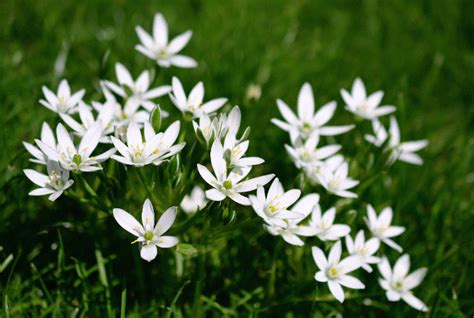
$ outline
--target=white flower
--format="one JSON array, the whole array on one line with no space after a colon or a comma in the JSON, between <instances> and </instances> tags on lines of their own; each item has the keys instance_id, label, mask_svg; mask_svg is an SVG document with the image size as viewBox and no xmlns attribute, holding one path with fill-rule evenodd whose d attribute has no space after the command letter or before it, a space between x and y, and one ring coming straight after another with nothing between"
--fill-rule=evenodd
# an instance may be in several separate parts
<instances>
[{"instance_id":1,"label":"white flower","mask_svg":"<svg viewBox=\"0 0 474 318\"><path fill-rule=\"evenodd\" d=\"M378 91L374 93L367 97L365 86L360 78L356 78L352 87L351 94L344 89L341 89L340 93L346 104L347 110L365 119L372 120L382 116L386 115L395 111L396 110L395 106L379 106L384 94L383 91Z\"/></svg>"},{"instance_id":2,"label":"white flower","mask_svg":"<svg viewBox=\"0 0 474 318\"><path fill-rule=\"evenodd\" d=\"M157 247L164 248L170 248L179 243L178 238L171 236L164 236L163 234L168 231L176 219L177 207L171 207L165 211L156 224L154 222L155 216L153 206L148 198L144 203L142 211L142 224L139 223L132 215L125 211L117 208L113 209L113 215L118 224L124 229L138 238L132 243L140 242L140 254L143 259L149 262L156 258L158 251Z\"/></svg>"},{"instance_id":3,"label":"white flower","mask_svg":"<svg viewBox=\"0 0 474 318\"><path fill-rule=\"evenodd\" d=\"M275 178L272 183L268 191L267 195L265 195L265 191L263 186L259 186L257 189L257 195L250 195L249 198L256 213L263 219L273 219L271 218L283 219L300 218L301 214L292 211L288 208L295 203L299 198L301 194L301 191L297 189L292 189L285 192L281 183L278 178Z\"/></svg>"},{"instance_id":4,"label":"white flower","mask_svg":"<svg viewBox=\"0 0 474 318\"><path fill-rule=\"evenodd\" d=\"M103 169L97 165L97 164L106 160L115 152L115 147L97 156L90 156L97 146L102 135L102 126L99 120L95 124L88 129L82 138L78 147L75 146L69 134L62 124L58 124L56 132L58 143L57 149L55 149L40 140L35 140L35 141L42 151L47 155L50 160L59 161L62 167L67 170L78 170L84 172L90 172Z\"/></svg>"},{"instance_id":5,"label":"white flower","mask_svg":"<svg viewBox=\"0 0 474 318\"><path fill-rule=\"evenodd\" d=\"M74 130L77 135L82 137L87 131L89 129L98 121L100 122L103 128L102 135L99 142L106 143L110 143L110 138L108 135L114 131L113 122L112 122L114 114L115 109L113 103L108 103L104 104L102 108L100 108L97 118L95 118L89 106L82 102L80 102L79 105L78 110L81 123L77 121L71 116L67 114L61 114L60 116L69 127Z\"/></svg>"},{"instance_id":6,"label":"white flower","mask_svg":"<svg viewBox=\"0 0 474 318\"><path fill-rule=\"evenodd\" d=\"M183 199L180 204L181 209L185 212L189 214L191 214L203 209L206 206L207 202L204 190L199 186L194 186L190 194L185 195Z\"/></svg>"},{"instance_id":7,"label":"white flower","mask_svg":"<svg viewBox=\"0 0 474 318\"><path fill-rule=\"evenodd\" d=\"M26 149L35 159L30 159L30 161L38 164L47 165L48 158L46 154L42 152L39 148L28 142L23 142ZM52 149L57 149L57 145L55 137L53 132L49 125L45 121L42 126L41 135L40 140Z\"/></svg>"},{"instance_id":8,"label":"white flower","mask_svg":"<svg viewBox=\"0 0 474 318\"><path fill-rule=\"evenodd\" d=\"M392 209L389 207L384 208L381 213L378 217L373 207L369 204L367 207L367 214L368 218L364 218L366 223L373 236L377 238L392 248L399 252L403 251L402 247L395 243L391 238L398 236L404 232L405 228L401 226L391 226L391 224L393 213Z\"/></svg>"},{"instance_id":9,"label":"white flower","mask_svg":"<svg viewBox=\"0 0 474 318\"><path fill-rule=\"evenodd\" d=\"M249 146L249 140L237 140L235 134L228 133L225 138L223 147L224 149L224 157L230 170L235 168L237 170L246 168L252 166L261 164L265 161L261 158L257 157L244 157L245 154Z\"/></svg>"},{"instance_id":10,"label":"white flower","mask_svg":"<svg viewBox=\"0 0 474 318\"><path fill-rule=\"evenodd\" d=\"M352 179L348 177L348 163L344 161L334 172L331 166L326 165L321 167L319 175L319 182L327 191L339 196L349 198L355 198L358 196L356 194L347 190L352 188L359 184L359 181Z\"/></svg>"},{"instance_id":11,"label":"white flower","mask_svg":"<svg viewBox=\"0 0 474 318\"><path fill-rule=\"evenodd\" d=\"M306 138L314 133L327 136L332 135L336 135L344 133L352 129L355 125L337 126L325 126L328 121L332 118L336 109L336 102L332 101L324 105L315 113L314 97L312 89L309 83L305 83L300 90L298 98L298 116L295 115L286 103L279 99L277 99L277 105L286 123L278 119L272 119L272 123L273 123L282 129L289 132L295 131L304 138Z\"/></svg>"},{"instance_id":12,"label":"white flower","mask_svg":"<svg viewBox=\"0 0 474 318\"><path fill-rule=\"evenodd\" d=\"M69 171L61 168L58 162L54 161L48 161L47 164L48 175L43 174L31 169L25 169L24 172L27 177L34 183L40 187L30 192L29 195L34 196L49 195L49 200L54 201L67 189L73 185L74 181L69 179Z\"/></svg>"},{"instance_id":13,"label":"white flower","mask_svg":"<svg viewBox=\"0 0 474 318\"><path fill-rule=\"evenodd\" d=\"M106 99L105 103L92 102L92 106L99 112L105 107L110 104L112 104L114 109L114 113L113 122L115 127L118 131L118 135L126 133L126 129L129 124L133 122L141 125L149 119L150 113L146 110L141 108L139 104L135 103L127 103L123 106L119 103L117 101L115 97L109 90L103 81L100 83L102 91L105 95ZM166 112L162 111L162 118L167 116Z\"/></svg>"},{"instance_id":14,"label":"white flower","mask_svg":"<svg viewBox=\"0 0 474 318\"><path fill-rule=\"evenodd\" d=\"M216 131L218 119L213 117L212 122L210 118L207 114L203 114L203 115L199 117L199 122L195 121L193 121L193 127L196 134L197 135L202 137L207 146L211 143L216 136Z\"/></svg>"},{"instance_id":15,"label":"white flower","mask_svg":"<svg viewBox=\"0 0 474 318\"><path fill-rule=\"evenodd\" d=\"M157 165L161 164L166 159L174 155L183 149L185 143L173 145L179 135L180 125L180 121L176 121L168 127L165 132L156 134L149 122L145 122L144 127L144 139L142 136L140 129L136 123L132 123L128 126L127 133L127 145L115 137L111 137L113 144L117 149L121 156L115 154L111 158L127 165L133 165L139 167L153 163Z\"/></svg>"},{"instance_id":16,"label":"white flower","mask_svg":"<svg viewBox=\"0 0 474 318\"><path fill-rule=\"evenodd\" d=\"M328 240L335 241L349 234L350 230L350 226L343 224L334 224L335 217L336 213L336 209L334 207L329 209L323 214L321 212L321 208L319 204L316 204L312 211L311 218L308 225L300 227L300 231L303 229L305 236L317 236L320 240L324 241Z\"/></svg>"},{"instance_id":17,"label":"white flower","mask_svg":"<svg viewBox=\"0 0 474 318\"><path fill-rule=\"evenodd\" d=\"M374 135L365 135L365 139L376 146L381 147L388 140L385 150L391 152L388 160L388 164L392 164L398 160L417 165L421 165L423 162L422 158L417 154L415 152L425 148L428 144L428 140L421 140L405 142L400 142L400 130L396 118L392 116L390 118L390 127L388 133L381 123L377 120L372 121L373 131L374 129Z\"/></svg>"},{"instance_id":18,"label":"white flower","mask_svg":"<svg viewBox=\"0 0 474 318\"><path fill-rule=\"evenodd\" d=\"M365 287L363 283L358 279L347 274L355 270L361 266L361 262L357 256L349 256L341 260L342 249L340 240L333 245L327 259L322 250L314 245L312 248L312 254L315 262L320 271L315 274L315 280L322 282L327 282L330 291L337 300L342 303L345 297L342 286L353 289L364 289Z\"/></svg>"},{"instance_id":19,"label":"white flower","mask_svg":"<svg viewBox=\"0 0 474 318\"><path fill-rule=\"evenodd\" d=\"M42 99L39 101L42 105L56 113L71 113L75 112L78 104L82 99L85 93L84 88L71 95L70 87L67 80L62 80L59 85L58 89L57 94L55 94L45 86L41 87L46 100Z\"/></svg>"},{"instance_id":20,"label":"white flower","mask_svg":"<svg viewBox=\"0 0 474 318\"><path fill-rule=\"evenodd\" d=\"M411 290L419 285L425 277L428 268L421 268L409 274L410 262L409 255L405 254L398 259L392 270L386 257L385 256L378 265L379 270L383 278L379 279L379 283L382 288L386 290L387 299L392 302L398 301L401 299L414 308L420 311L428 312L428 307L421 300L414 296Z\"/></svg>"},{"instance_id":21,"label":"white flower","mask_svg":"<svg viewBox=\"0 0 474 318\"><path fill-rule=\"evenodd\" d=\"M375 264L380 262L380 258L372 255L376 253L380 246L380 242L378 238L372 238L366 241L364 231L360 230L357 234L354 241L348 234L345 238L346 246L348 251L351 255L355 255L360 257L363 262L362 268L368 272L372 272L372 267L368 264Z\"/></svg>"},{"instance_id":22,"label":"white flower","mask_svg":"<svg viewBox=\"0 0 474 318\"><path fill-rule=\"evenodd\" d=\"M313 133L307 140L303 142L298 138L293 141L293 146L285 145L286 150L295 164L297 168L304 168L312 165L314 166L323 165L322 159L323 160L333 155L341 149L340 145L333 144L318 148L319 139L319 134Z\"/></svg>"},{"instance_id":23,"label":"white flower","mask_svg":"<svg viewBox=\"0 0 474 318\"><path fill-rule=\"evenodd\" d=\"M176 107L183 113L188 113L192 114L194 118L198 118L204 114L211 114L220 108L227 102L227 98L219 98L211 100L203 104L204 94L204 86L202 82L197 83L187 97L185 93L182 85L180 81L177 77L172 77L172 93L170 96L171 100Z\"/></svg>"},{"instance_id":24,"label":"white flower","mask_svg":"<svg viewBox=\"0 0 474 318\"><path fill-rule=\"evenodd\" d=\"M335 172L345 161L344 157L340 154L336 154L324 160L320 161L316 161L308 165L304 166L304 173L309 179L315 183L319 184L321 176L321 170L323 166L330 171Z\"/></svg>"},{"instance_id":25,"label":"white flower","mask_svg":"<svg viewBox=\"0 0 474 318\"><path fill-rule=\"evenodd\" d=\"M197 66L197 62L190 57L178 54L186 45L189 41L192 35L192 31L187 31L179 35L172 40L168 42L168 25L161 13L157 13L154 18L153 27L153 37L139 26L136 27L136 31L141 43L141 44L135 46L135 49L149 58L156 61L161 67L170 67L171 65L184 68L192 68Z\"/></svg>"},{"instance_id":26,"label":"white flower","mask_svg":"<svg viewBox=\"0 0 474 318\"><path fill-rule=\"evenodd\" d=\"M119 85L109 81L104 81L104 84L112 91L126 100L125 105L132 103L132 109L135 105L142 106L149 111L152 111L156 104L150 100L163 96L171 92L171 85L166 85L160 86L149 90L150 82L150 75L149 71L145 71L140 74L136 81L134 81L130 73L126 67L119 62L115 66L116 75Z\"/></svg>"},{"instance_id":27,"label":"white flower","mask_svg":"<svg viewBox=\"0 0 474 318\"><path fill-rule=\"evenodd\" d=\"M314 236L314 231L307 231L307 227L299 225L311 212L313 208L319 201L319 194L308 194L300 199L291 209L291 211L300 215L299 217L289 219L267 218L263 218L266 223L264 227L271 235L280 236L289 244L297 246L303 246L304 243L299 236Z\"/></svg>"},{"instance_id":28,"label":"white flower","mask_svg":"<svg viewBox=\"0 0 474 318\"><path fill-rule=\"evenodd\" d=\"M199 164L197 165L198 171L203 179L215 189L206 190L206 196L209 200L216 201L221 201L228 197L239 204L247 206L251 204L250 199L240 194L243 193L253 191L259 186L268 183L274 176L274 174L270 174L242 181L250 172L251 168L244 168L238 173L233 170L229 173L228 172L227 165L224 156L224 150L219 140L215 140L211 148L211 163L214 173L214 175L210 172L208 168Z\"/></svg>"}]
</instances>

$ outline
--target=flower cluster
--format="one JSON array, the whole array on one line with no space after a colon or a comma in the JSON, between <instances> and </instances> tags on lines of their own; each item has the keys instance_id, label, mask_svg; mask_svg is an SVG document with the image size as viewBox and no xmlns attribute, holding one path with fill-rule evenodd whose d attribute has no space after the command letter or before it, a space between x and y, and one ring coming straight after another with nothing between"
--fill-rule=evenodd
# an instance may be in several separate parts
<instances>
[{"instance_id":1,"label":"flower cluster","mask_svg":"<svg viewBox=\"0 0 474 318\"><path fill-rule=\"evenodd\" d=\"M116 81L104 80L100 82L102 100L87 100L84 88L72 94L67 80L61 80L56 93L43 86L44 98L38 102L59 116L55 131L45 122L42 127L40 138L33 143L24 142L25 149L33 156L30 160L47 172L25 169L24 174L39 187L29 193L34 196L47 195L52 202L64 193L83 202L93 202L94 206L109 211L122 228L136 237L141 257L147 261L155 260L159 248L171 248L179 244L178 236L165 235L178 217L177 203L186 214L194 214L189 224L201 215L196 212L213 207L223 209L232 204L250 207L256 212L256 219L270 235L281 237L289 245L301 247L310 242L313 259L318 269L314 277L316 281L327 284L330 292L341 303L345 298L344 288L364 289L365 285L354 275L359 268L372 273L376 265L381 275L379 281L389 301L402 300L418 310L427 311L427 306L410 292L423 281L427 270L423 268L409 274L410 261L407 254L401 255L392 269L381 245L386 245L400 253L404 250L394 240L405 231L405 227L392 225L393 210L386 206L379 215L369 203L365 220L368 232L360 229L353 239L351 222L344 223L345 205L351 205L358 197L356 190L360 181L353 179L355 159L343 156L341 144L334 144L334 136L359 132L357 125L365 120L371 121L373 134L364 134L365 140L387 153L389 166L398 160L420 165L423 159L415 153L428 145L426 140L401 142L398 124L394 116L390 116L388 133L380 118L396 111L395 105L381 105L384 92L378 91L368 96L362 80L356 78L351 91L340 90L347 110L356 116L356 124L328 125L336 113L337 103L331 100L316 111L313 90L308 82L299 91L296 114L282 99L277 99L277 106L284 120L273 118L271 122L288 133L290 142L284 146L291 160L301 173L287 191L275 173L262 174L265 159L250 155L250 126L241 131L242 116L240 107L228 105L228 99L223 97L205 99L204 83L199 82L187 93L180 80L174 76L162 85L156 85L152 70L143 70L136 79L122 63L116 63L115 68ZM135 168L149 196L143 204L141 223L130 213L114 207L111 199L102 200L95 194L99 186L90 186L83 174L102 170L95 183L107 188L107 183L101 184L108 166L119 166L125 171ZM159 13L154 16L153 30L150 34L140 27L135 28L141 43L134 48L157 63L155 67L167 68L173 66L188 68L197 67L195 59L179 54L191 38L192 32L188 31L169 41L167 20ZM156 171L172 161L177 162L176 175L165 181L173 188L173 206L165 210L155 197L155 182L148 183L141 170ZM262 93L260 86L252 84L247 91L247 101L258 101ZM167 97L175 107L166 112L156 102ZM173 109L181 118L162 128L162 119L173 116ZM186 180L192 187L182 185L181 170L187 170ZM155 224L155 211L158 207L164 211ZM189 157L183 167L179 158L185 154ZM193 151L200 146L203 151L199 157ZM204 180L200 186L194 178L198 175ZM316 191L322 188L331 195L326 196ZM80 195L91 195L90 201ZM187 141L192 146L184 150Z\"/></svg>"}]
</instances>

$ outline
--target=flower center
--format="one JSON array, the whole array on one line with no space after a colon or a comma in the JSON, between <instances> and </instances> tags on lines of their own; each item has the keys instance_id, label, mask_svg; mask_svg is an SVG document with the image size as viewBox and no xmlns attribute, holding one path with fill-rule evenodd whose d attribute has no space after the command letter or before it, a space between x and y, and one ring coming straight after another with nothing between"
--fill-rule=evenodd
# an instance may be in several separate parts
<instances>
[{"instance_id":1,"label":"flower center","mask_svg":"<svg viewBox=\"0 0 474 318\"><path fill-rule=\"evenodd\" d=\"M79 154L74 154L73 158L72 159L72 160L78 167L81 163L82 161L81 155Z\"/></svg>"},{"instance_id":2,"label":"flower center","mask_svg":"<svg viewBox=\"0 0 474 318\"><path fill-rule=\"evenodd\" d=\"M160 58L164 59L168 57L168 53L166 49L162 48L160 49L159 49L157 53L157 57Z\"/></svg>"},{"instance_id":3,"label":"flower center","mask_svg":"<svg viewBox=\"0 0 474 318\"><path fill-rule=\"evenodd\" d=\"M147 231L144 236L145 240L148 241L152 240L152 239L154 235L155 234L151 231Z\"/></svg>"},{"instance_id":4,"label":"flower center","mask_svg":"<svg viewBox=\"0 0 474 318\"><path fill-rule=\"evenodd\" d=\"M232 181L228 180L227 180L223 182L223 186L226 190L230 190L232 187Z\"/></svg>"},{"instance_id":5,"label":"flower center","mask_svg":"<svg viewBox=\"0 0 474 318\"><path fill-rule=\"evenodd\" d=\"M333 266L327 271L327 275L331 278L334 278L338 276L339 274L337 268L334 266Z\"/></svg>"}]
</instances>

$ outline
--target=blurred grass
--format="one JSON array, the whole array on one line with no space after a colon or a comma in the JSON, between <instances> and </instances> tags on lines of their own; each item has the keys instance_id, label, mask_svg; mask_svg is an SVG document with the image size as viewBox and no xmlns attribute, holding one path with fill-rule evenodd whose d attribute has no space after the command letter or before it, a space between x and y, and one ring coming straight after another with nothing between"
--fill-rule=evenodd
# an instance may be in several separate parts
<instances>
[{"instance_id":1,"label":"blurred grass","mask_svg":"<svg viewBox=\"0 0 474 318\"><path fill-rule=\"evenodd\" d=\"M179 277L164 275L176 272L176 261L170 252L163 253L155 263L145 264L127 244L113 220L103 215L98 222L95 214L63 197L54 205L45 200L26 196L32 186L20 172L30 164L20 141L31 141L39 134L42 121L54 122L54 115L38 104L42 85L56 86L60 78L66 77L74 89L87 88L87 100L99 98L98 80L113 77L113 64L119 60L136 73L153 65L132 48L136 43L135 24L150 30L154 12L163 11L173 36L189 28L195 33L185 53L197 59L201 66L194 70L164 70L161 80L176 74L188 87L203 79L208 97L226 96L235 104L243 105L247 85L253 82L262 85L263 94L260 102L243 108L244 123L252 127L250 151L267 159L266 169L275 171L287 186L293 183L297 173L284 152L287 136L270 123L270 118L279 116L275 103L277 96L295 106L297 93L303 82L308 81L313 85L317 106L336 99L339 105L335 122L346 123L352 118L343 112L338 89L350 87L356 75L363 78L369 91L385 90L384 101L396 105L403 138L407 140L427 138L431 145L422 153L426 163L420 168L399 163L364 192L358 205L358 220L367 201L378 207L392 205L395 211L395 222L408 228L399 241L412 258L413 267L429 266L428 277L416 292L432 309L428 315L435 317L461 317L474 315L474 294L472 269L474 265L473 137L473 36L473 1L285 1L281 0L183 1L6 1L0 2L0 110L0 225L0 263L11 254L15 257L0 274L3 314L9 312L11 317L43 315L104 316L114 311L117 316L123 303L122 294L126 288L126 311L131 316L147 316L154 312L189 313L198 259L184 260L187 270ZM364 276L371 303L361 307L361 298L343 304L315 302L314 265L308 252L289 247L277 253L278 239L265 234L257 225L243 226L234 233L212 243L216 250L209 253L204 269L207 274L201 299L207 315L326 316L338 311L347 316L400 317L417 315L403 303L392 304L387 302L374 277ZM364 160L357 147L359 140L348 134L337 138L346 154ZM59 54L67 56L64 74L56 74L53 67ZM276 290L271 295L267 284L273 274ZM260 234L243 241L242 236L252 232ZM237 220L242 223L251 213L245 212ZM170 111L171 105L165 100L163 106Z\"/></svg>"}]
</instances>

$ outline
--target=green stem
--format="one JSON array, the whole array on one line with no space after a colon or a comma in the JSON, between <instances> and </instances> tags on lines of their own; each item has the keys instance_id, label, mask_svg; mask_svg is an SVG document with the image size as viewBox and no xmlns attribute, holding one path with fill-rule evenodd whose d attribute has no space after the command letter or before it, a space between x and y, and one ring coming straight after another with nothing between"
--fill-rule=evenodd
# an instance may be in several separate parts
<instances>
[{"instance_id":1,"label":"green stem","mask_svg":"<svg viewBox=\"0 0 474 318\"><path fill-rule=\"evenodd\" d=\"M145 177L141 169L142 168L137 167L136 170L137 173L146 190L147 194L147 195L149 198L157 208L161 210L163 208L156 198L155 199L154 192L150 186L147 182Z\"/></svg>"}]
</instances>

